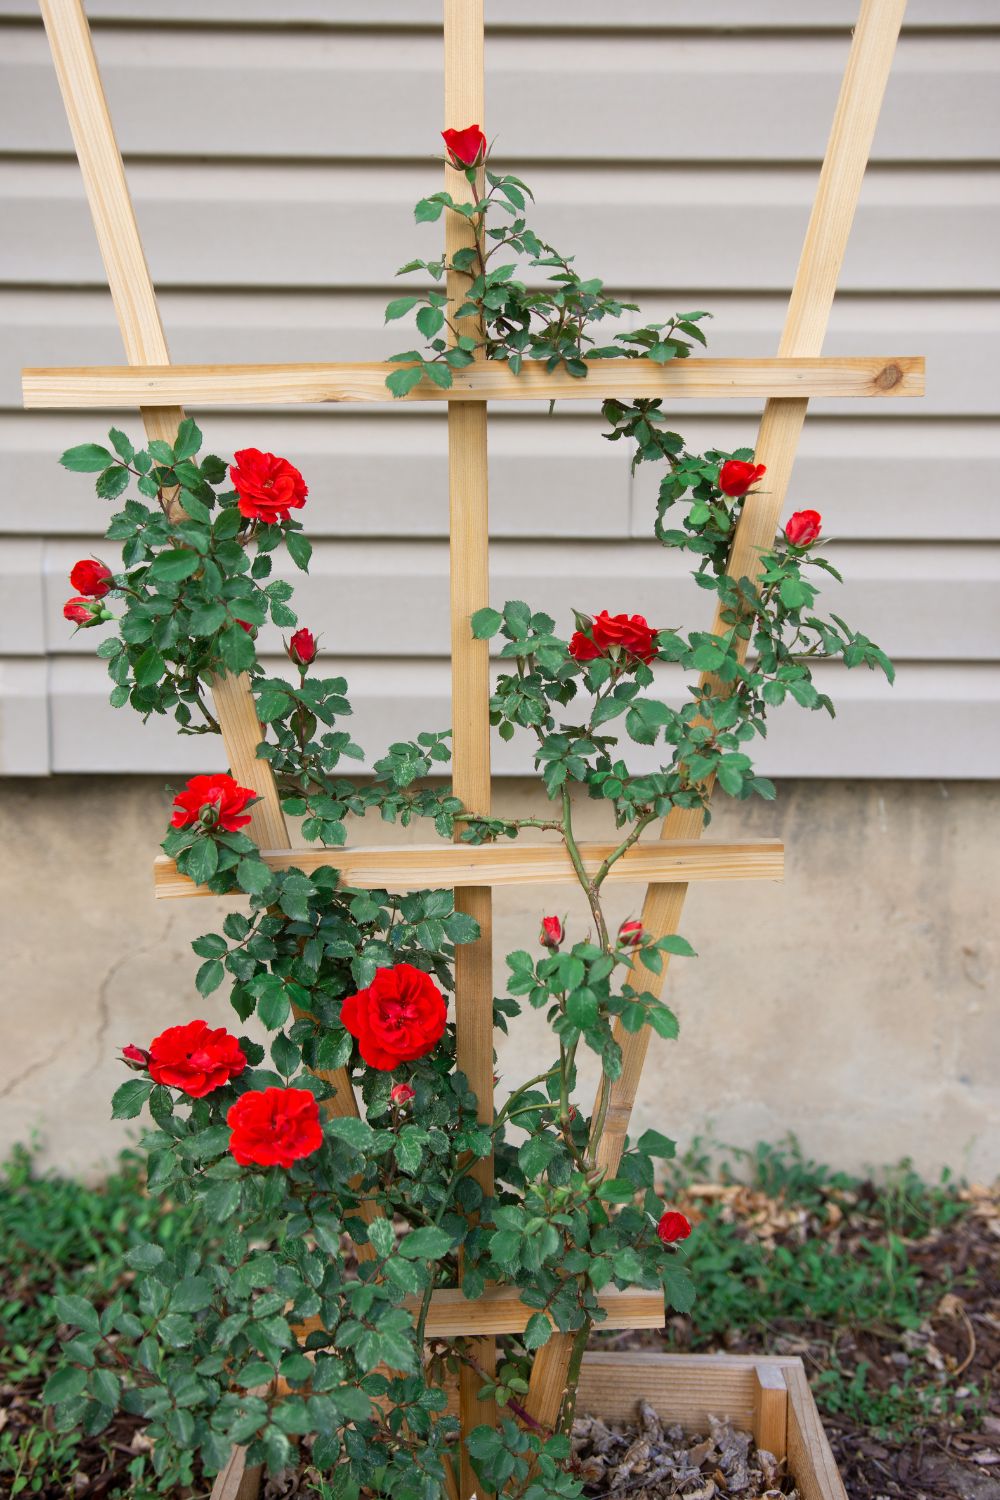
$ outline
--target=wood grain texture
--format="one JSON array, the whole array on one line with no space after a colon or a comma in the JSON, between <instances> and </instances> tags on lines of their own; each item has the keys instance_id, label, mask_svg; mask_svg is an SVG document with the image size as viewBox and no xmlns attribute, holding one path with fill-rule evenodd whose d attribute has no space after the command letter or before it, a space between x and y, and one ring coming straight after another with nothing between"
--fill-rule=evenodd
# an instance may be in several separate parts
<instances>
[{"instance_id":1,"label":"wood grain texture","mask_svg":"<svg viewBox=\"0 0 1000 1500\"><path fill-rule=\"evenodd\" d=\"M454 792L468 810L488 815L491 805L488 643L472 638L471 614L489 603L489 545L487 407L479 394L470 405L448 404L451 680ZM456 1063L476 1095L479 1121L492 1125L494 1110L492 896L488 886L455 889L455 908L476 919L481 934L476 942L455 948ZM484 0L443 0L444 70L443 129L483 123L485 115L484 39ZM458 1381L462 1439L477 1425L496 1425L497 1409L493 1400L479 1400L483 1377L492 1377L496 1368L496 1343L489 1337L475 1340L470 1350L483 1375L463 1364ZM482 169L472 185L446 158L444 188L456 202L473 202L485 183ZM446 258L476 243L472 227L464 218L444 211ZM447 277L450 343L455 340L454 312L465 296L470 278L453 270ZM475 1494L479 1485L463 1440L460 1446L460 1495L465 1500ZM494 1191L493 1154L474 1165L472 1174L488 1199ZM460 329L476 335L478 330L464 322Z\"/></svg>"},{"instance_id":2,"label":"wood grain texture","mask_svg":"<svg viewBox=\"0 0 1000 1500\"><path fill-rule=\"evenodd\" d=\"M788 1393L784 1372L776 1365L760 1363L755 1368L753 1435L757 1446L771 1453L779 1460L784 1460L787 1451Z\"/></svg>"},{"instance_id":3,"label":"wood grain texture","mask_svg":"<svg viewBox=\"0 0 1000 1500\"><path fill-rule=\"evenodd\" d=\"M846 1492L814 1401L801 1360L781 1363L789 1394L788 1415L788 1465L803 1500L847 1500Z\"/></svg>"},{"instance_id":4,"label":"wood grain texture","mask_svg":"<svg viewBox=\"0 0 1000 1500\"><path fill-rule=\"evenodd\" d=\"M41 8L58 81L74 141L93 222L127 358L131 366L169 366L169 352L91 40L90 31L81 0L42 0ZM255 749L261 737L248 678L236 677L223 676L215 682L213 694L233 775L244 785L253 786L261 800L251 811L250 836L275 847L288 842L270 764L256 760ZM173 443L184 413L180 402L139 406L148 438Z\"/></svg>"},{"instance_id":5,"label":"wood grain texture","mask_svg":"<svg viewBox=\"0 0 1000 1500\"><path fill-rule=\"evenodd\" d=\"M416 890L431 888L459 888L471 881L484 888L506 885L573 883L577 878L565 849L560 846L510 844L497 846L429 845L283 849L263 850L264 861L273 869L297 868L307 874L327 865L339 869L346 884L369 889ZM723 843L690 839L678 842L656 840L636 845L609 870L608 881L656 881L660 903L671 899L671 882L684 883L697 880L781 880L784 872L784 846L778 841ZM213 892L178 873L174 860L159 855L153 862L156 896L161 899L211 896ZM586 867L593 873L614 848L612 844L584 842L579 846ZM648 983L649 971L642 970L642 983Z\"/></svg>"},{"instance_id":6,"label":"wood grain texture","mask_svg":"<svg viewBox=\"0 0 1000 1500\"><path fill-rule=\"evenodd\" d=\"M261 1492L263 1467L258 1465L247 1468L246 1463L246 1447L234 1447L230 1452L229 1458L213 1482L210 1500L257 1500Z\"/></svg>"},{"instance_id":7,"label":"wood grain texture","mask_svg":"<svg viewBox=\"0 0 1000 1500\"><path fill-rule=\"evenodd\" d=\"M509 1286L488 1286L478 1299L468 1301L459 1288L443 1288L433 1292L425 1328L427 1338L449 1338L486 1334L493 1335L521 1333L536 1310L521 1302L518 1288ZM602 1330L646 1329L663 1327L665 1312L662 1292L631 1288L623 1290L608 1287L597 1296L608 1317L601 1325ZM415 1314L419 1310L421 1299L415 1295L405 1298L405 1306ZM320 1318L310 1318L301 1325L308 1332L325 1325Z\"/></svg>"},{"instance_id":8,"label":"wood grain texture","mask_svg":"<svg viewBox=\"0 0 1000 1500\"><path fill-rule=\"evenodd\" d=\"M570 401L659 396L667 400L783 397L872 398L923 395L925 363L921 357L900 355L820 358L734 359L692 358L660 366L638 361L593 361L585 379L545 370L544 362L527 362L516 376L501 361L480 362L453 373L453 387L444 391L426 379L404 398L393 398L385 386L385 377L400 365L383 363L256 365L176 365L161 369L152 361L136 367L25 368L22 377L24 406L31 409L113 408L175 406L182 402L192 406L349 403L447 402L454 406L494 401Z\"/></svg>"}]
</instances>

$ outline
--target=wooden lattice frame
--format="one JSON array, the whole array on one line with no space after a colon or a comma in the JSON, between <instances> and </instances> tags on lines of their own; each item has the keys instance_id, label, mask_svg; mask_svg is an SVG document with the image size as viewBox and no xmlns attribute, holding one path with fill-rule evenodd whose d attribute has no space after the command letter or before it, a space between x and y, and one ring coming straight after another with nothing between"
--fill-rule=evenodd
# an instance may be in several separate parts
<instances>
[{"instance_id":1,"label":"wooden lattice frame","mask_svg":"<svg viewBox=\"0 0 1000 1500\"><path fill-rule=\"evenodd\" d=\"M487 401L622 398L766 397L755 456L768 467L768 488L747 496L736 533L728 571L751 575L778 527L809 397L919 395L923 390L923 360L914 357L823 359L822 344L906 0L863 0L776 359L694 359L662 367L598 362L584 381L530 367L515 377L504 364L479 363L455 373L451 390L420 386L408 399L448 402L454 793L478 815L490 812L488 645L472 638L468 617L488 602ZM148 436L173 443L184 403L390 402L384 381L391 366L376 363L273 366L172 366L81 0L39 0L128 359L128 367L25 370L24 405L37 408L139 408ZM575 878L562 849L516 847L292 850L270 764L256 757L261 732L247 675L217 677L212 691L231 772L260 795L249 830L274 867L313 868L332 859L353 884L403 889L453 885L457 906L477 918L483 936L456 951L457 1060L478 1096L480 1119L493 1119L491 887L502 884ZM704 879L781 878L781 845L701 843L702 813L676 809L665 819L661 839L640 844L614 870L616 877L650 880L641 925L656 937L676 931L690 881ZM484 119L483 0L444 0L444 123L453 126ZM469 1304L454 1291L435 1292L428 1325L442 1333L474 1336L478 1363L487 1373L494 1368L494 1335L521 1330L529 1314L511 1288L498 1288ZM648 1042L648 1029L633 1035L617 1028L625 1066L612 1091L598 1162L612 1176L621 1156ZM571 1340L555 1334L535 1358L527 1407L543 1427L555 1424L565 1388ZM664 1313L660 1294L632 1291L602 1296L610 1327L659 1327ZM467 1368L459 1392L462 1430L496 1419L492 1403L478 1401L479 1378ZM162 857L155 862L157 896L204 894ZM783 1387L758 1378L755 1411L776 1429ZM216 1494L248 1497L257 1483L237 1460L216 1484ZM359 1113L347 1073L323 1074L336 1090L327 1107L332 1114ZM469 226L448 215L447 251L460 249ZM471 194L463 174L446 167L446 186L456 199ZM465 1500L477 1486L463 1446L459 1489ZM636 982L658 995L664 975L641 970ZM488 1193L494 1184L491 1159L478 1165L477 1178ZM602 859L602 845L584 846L585 859Z\"/></svg>"}]
</instances>

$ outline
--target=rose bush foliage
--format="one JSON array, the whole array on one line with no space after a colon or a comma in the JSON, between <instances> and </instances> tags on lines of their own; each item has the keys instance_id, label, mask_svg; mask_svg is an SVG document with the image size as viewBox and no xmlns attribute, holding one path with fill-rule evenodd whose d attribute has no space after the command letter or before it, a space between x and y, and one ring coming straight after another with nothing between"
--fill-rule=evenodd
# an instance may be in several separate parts
<instances>
[{"instance_id":1,"label":"rose bush foliage","mask_svg":"<svg viewBox=\"0 0 1000 1500\"><path fill-rule=\"evenodd\" d=\"M603 1319L598 1296L607 1286L663 1287L670 1305L685 1310L694 1295L678 1249L692 1226L655 1193L655 1160L674 1148L657 1130L629 1142L612 1179L595 1167L624 1031L676 1036L677 1019L641 979L691 949L681 936L648 934L635 916L609 932L601 897L608 872L646 830L676 807L706 811L712 785L733 798L775 795L751 759L771 709L786 701L834 712L811 672L820 659L892 670L881 650L837 616L816 613L817 572L838 576L822 553L819 515L797 511L749 578L726 571L736 521L767 473L750 451L691 453L666 425L659 400L605 401L606 436L662 470L653 533L664 546L692 553L695 579L719 604L720 633L657 626L594 598L569 622L521 600L479 610L468 625L477 638L497 638L501 668L489 710L500 738L526 735L551 805L547 818L491 818L426 779L449 761L447 730L395 741L360 783L343 769L364 754L351 736L347 681L323 674L316 637L293 613L291 585L271 572L282 549L304 571L312 553L301 520L310 491L289 459L246 447L229 463L201 452L201 432L185 420L175 442L136 447L121 430L65 453L66 467L95 474L98 498L117 503L106 536L122 548L121 569L81 559L64 613L79 629L112 623L97 648L112 678L111 704L174 717L183 734L218 733L209 690L218 674L248 672L264 734L259 750L304 838L330 847L329 863L312 872L270 869L248 831L256 792L224 774L197 775L176 792L163 847L187 876L243 903L195 943L200 1018L128 1044L113 1113L128 1120L148 1109L149 1189L196 1203L217 1234L217 1256L205 1263L182 1245L136 1244L120 1294L100 1312L79 1296L58 1299L72 1336L47 1389L59 1426L100 1430L120 1405L146 1418L163 1487L192 1482L195 1457L211 1475L237 1443L274 1470L307 1456L343 1500L366 1489L407 1500L439 1495L458 1439L442 1382L476 1355L467 1340L424 1338L432 1290L458 1284L472 1300L489 1284L516 1286L531 1312L523 1336L508 1338L497 1375L482 1384L504 1409L500 1427L473 1430L468 1447L484 1488L534 1499L577 1496L565 1430L542 1431L525 1410L530 1355L560 1329L581 1345ZM445 890L396 895L343 885L336 864L349 820L375 808L386 821L427 820L441 837L484 843L540 827L567 846L590 917L541 916L530 947L509 954L506 991L494 1001L494 1024L505 1030L525 1003L549 1018L553 1058L501 1103L492 1126L480 1123L466 1079L456 1069L451 993L455 946L476 941L477 927ZM437 284L452 270L466 279L466 300L449 316L445 294L432 289L390 303L389 319L413 311L427 349L405 353L388 384L399 395L428 379L442 386L477 353L519 367L529 357L586 379L588 358L681 359L704 338L699 311L594 345L592 325L628 311L527 228L525 184L485 168L485 193L467 205L439 192L417 204L418 223L460 213L472 225L476 248L409 266ZM580 795L604 804L619 841L596 873L583 867L573 825ZM475 187L487 140L477 125L444 135L450 159ZM292 678L267 676L257 657L256 629L268 619L285 631ZM591 1114L576 1087L580 1048L597 1054L603 1080ZM218 1026L215 996L222 988L251 1036ZM486 1198L472 1169L493 1152L497 1189ZM336 1089L344 1068L361 1100L358 1119Z\"/></svg>"}]
</instances>

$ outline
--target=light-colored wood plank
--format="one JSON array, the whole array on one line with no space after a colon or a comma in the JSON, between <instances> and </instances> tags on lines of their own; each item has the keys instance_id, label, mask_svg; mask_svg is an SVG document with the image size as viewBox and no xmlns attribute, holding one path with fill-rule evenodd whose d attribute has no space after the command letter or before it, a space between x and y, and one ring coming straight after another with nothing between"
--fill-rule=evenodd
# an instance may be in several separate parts
<instances>
[{"instance_id":1,"label":"light-colored wood plank","mask_svg":"<svg viewBox=\"0 0 1000 1500\"><path fill-rule=\"evenodd\" d=\"M228 1460L213 1482L210 1500L256 1500L261 1492L263 1469L261 1465L246 1467L246 1447L234 1447L231 1451Z\"/></svg>"},{"instance_id":2,"label":"light-colored wood plank","mask_svg":"<svg viewBox=\"0 0 1000 1500\"><path fill-rule=\"evenodd\" d=\"M146 367L169 366L168 347L92 45L89 28L81 0L42 0L42 13L115 310L129 365ZM261 799L252 810L249 831L258 841L277 846L288 842L270 764L255 759L260 733L247 677L217 679L213 694L233 775L244 785L253 786ZM148 438L173 443L183 412L180 401L139 407ZM171 514L184 514L174 505Z\"/></svg>"},{"instance_id":3,"label":"light-colored wood plank","mask_svg":"<svg viewBox=\"0 0 1000 1500\"><path fill-rule=\"evenodd\" d=\"M478 1299L468 1301L459 1288L443 1288L433 1292L425 1328L427 1337L448 1339L465 1336L513 1334L523 1332L529 1319L538 1310L526 1306L520 1299L518 1288L509 1286L488 1286ZM599 1293L598 1300L608 1317L599 1325L604 1331L662 1328L665 1315L663 1292L631 1288L623 1290L608 1288ZM307 1332L324 1327L321 1318L310 1318L301 1325ZM421 1298L413 1296L405 1299L405 1306L415 1314L419 1309Z\"/></svg>"},{"instance_id":4,"label":"light-colored wood plank","mask_svg":"<svg viewBox=\"0 0 1000 1500\"><path fill-rule=\"evenodd\" d=\"M296 868L307 874L327 865L340 870L344 884L370 889L417 890L428 888L460 888L472 881L484 889L504 885L571 883L578 878L563 846L510 843L501 845L427 845L283 849L263 850L263 858L272 869ZM653 841L638 844L610 868L608 881L657 881L668 893L671 883L699 880L781 880L784 872L784 848L780 841L722 843L692 838L685 841ZM153 865L157 898L208 897L213 893L179 873L173 860L159 855ZM585 865L592 874L614 850L614 844L584 842L579 846Z\"/></svg>"},{"instance_id":5,"label":"light-colored wood plank","mask_svg":"<svg viewBox=\"0 0 1000 1500\"><path fill-rule=\"evenodd\" d=\"M796 1359L782 1365L788 1392L788 1420L787 1453L789 1470L795 1477L796 1485L803 1500L847 1500L846 1491L815 1404L802 1363Z\"/></svg>"},{"instance_id":6,"label":"light-colored wood plank","mask_svg":"<svg viewBox=\"0 0 1000 1500\"><path fill-rule=\"evenodd\" d=\"M776 1365L760 1363L756 1365L754 1372L755 1379L753 1433L757 1446L771 1453L779 1460L785 1459L787 1448L788 1405L788 1392L783 1370Z\"/></svg>"},{"instance_id":7,"label":"light-colored wood plank","mask_svg":"<svg viewBox=\"0 0 1000 1500\"><path fill-rule=\"evenodd\" d=\"M448 405L451 669L454 792L469 810L488 815L491 804L488 644L472 638L470 616L489 602L489 549L487 408L480 395L469 405ZM489 887L477 885L455 890L456 908L475 918L481 931L478 942L455 949L456 1064L476 1094L479 1120L492 1125L494 1114L492 899ZM483 0L444 0L444 129L483 123L485 112ZM469 1500L479 1486L463 1440L474 1427L497 1422L496 1403L478 1398L484 1379L473 1369L462 1365L459 1380L461 1434L459 1483L462 1500ZM445 252L449 259L460 249L476 243L470 223L445 211ZM485 183L482 170L473 185L446 160L444 186L457 202L473 201ZM491 1378L496 1368L495 1342L489 1337L476 1339L470 1349L484 1375ZM450 315L464 298L469 278L453 271L446 277ZM488 1198L494 1191L493 1155L476 1163L472 1174ZM483 364L456 373L455 389L462 374L486 372ZM452 343L456 335L451 316L447 336ZM462 391L476 390L470 382L461 380Z\"/></svg>"},{"instance_id":8,"label":"light-colored wood plank","mask_svg":"<svg viewBox=\"0 0 1000 1500\"><path fill-rule=\"evenodd\" d=\"M453 387L444 391L426 380L401 401L449 402L453 405L491 401L632 399L658 396L668 400L785 397L872 398L923 395L924 365L923 358L903 355L819 358L737 359L692 358L658 366L642 361L592 361L585 379L545 370L544 362L527 362L517 376L502 362L480 362L455 372ZM175 365L163 369L152 363L139 367L26 368L21 379L26 408L90 409L187 404L193 406L360 402L398 404L385 387L386 376L399 366L383 363L256 365Z\"/></svg>"}]
</instances>

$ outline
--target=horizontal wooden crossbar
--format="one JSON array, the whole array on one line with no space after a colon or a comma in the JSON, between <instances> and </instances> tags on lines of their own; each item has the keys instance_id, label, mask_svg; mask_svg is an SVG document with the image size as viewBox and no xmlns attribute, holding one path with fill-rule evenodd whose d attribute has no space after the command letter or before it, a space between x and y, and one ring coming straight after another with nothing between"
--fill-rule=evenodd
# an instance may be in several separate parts
<instances>
[{"instance_id":1,"label":"horizontal wooden crossbar","mask_svg":"<svg viewBox=\"0 0 1000 1500\"><path fill-rule=\"evenodd\" d=\"M488 1287L473 1300L467 1299L459 1288L440 1289L432 1293L425 1329L427 1338L473 1337L523 1332L529 1320L538 1309L527 1307L520 1299L518 1287ZM623 1290L608 1288L598 1293L598 1301L608 1316L599 1325L602 1331L651 1328L663 1328L665 1319L664 1292L630 1288ZM298 1326L302 1334L324 1327L321 1318L309 1318ZM406 1308L415 1313L419 1311L421 1298L413 1296L405 1299Z\"/></svg>"},{"instance_id":2,"label":"horizontal wooden crossbar","mask_svg":"<svg viewBox=\"0 0 1000 1500\"><path fill-rule=\"evenodd\" d=\"M503 361L483 361L454 372L452 387L444 391L425 378L404 401L568 400L652 397L691 399L921 396L924 392L924 362L921 357L868 357L848 358L687 359L660 366L645 361L599 360L590 363L587 378L575 378L560 370L548 373L543 362L528 362L516 376ZM360 402L393 403L384 379L400 366L383 362L273 365L152 365L25 369L22 373L24 402L26 408L95 408Z\"/></svg>"},{"instance_id":3,"label":"horizontal wooden crossbar","mask_svg":"<svg viewBox=\"0 0 1000 1500\"><path fill-rule=\"evenodd\" d=\"M501 845L415 845L398 847L308 848L262 851L263 860L274 870L294 868L308 874L325 865L338 869L346 886L402 891L469 886L488 887L517 884L574 883L578 878L564 846L509 844ZM669 883L714 880L781 880L784 873L784 848L780 841L732 842L653 840L636 845L610 868L609 880ZM213 894L179 872L173 859L159 855L154 861L155 896L161 900ZM588 871L594 874L615 849L614 844L582 843L579 848Z\"/></svg>"}]
</instances>

